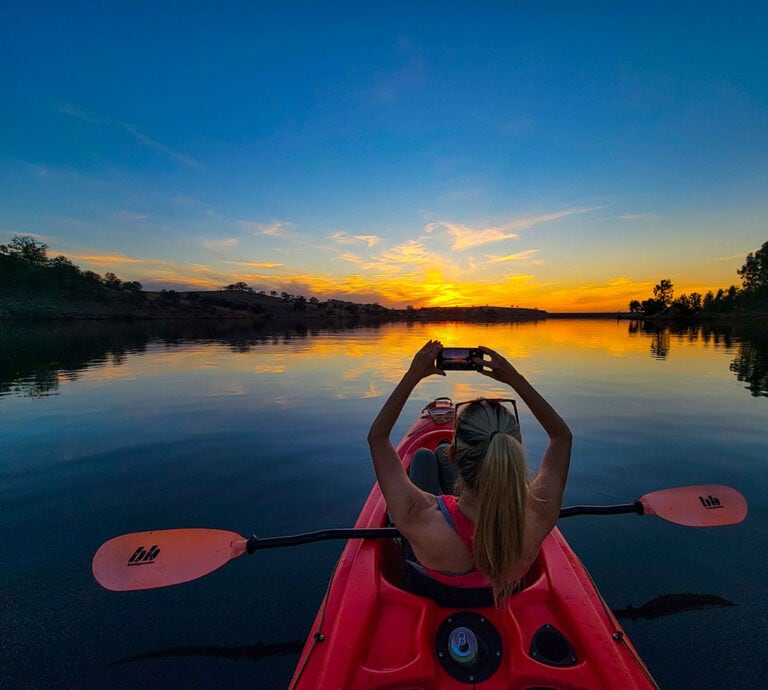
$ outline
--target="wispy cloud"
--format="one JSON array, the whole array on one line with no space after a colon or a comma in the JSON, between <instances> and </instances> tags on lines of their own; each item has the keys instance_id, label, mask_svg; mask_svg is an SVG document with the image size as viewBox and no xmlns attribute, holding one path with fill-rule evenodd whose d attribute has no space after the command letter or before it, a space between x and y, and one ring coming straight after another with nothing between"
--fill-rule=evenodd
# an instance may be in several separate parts
<instances>
[{"instance_id":1,"label":"wispy cloud","mask_svg":"<svg viewBox=\"0 0 768 690\"><path fill-rule=\"evenodd\" d=\"M525 250L525 251L503 256L488 256L488 263L519 262L523 262L530 261L542 251L538 249ZM543 261L535 261L534 263L541 265Z\"/></svg>"},{"instance_id":2,"label":"wispy cloud","mask_svg":"<svg viewBox=\"0 0 768 690\"><path fill-rule=\"evenodd\" d=\"M222 251L237 245L239 240L236 238L225 238L227 239L215 240L203 239L201 242L202 246L211 251L217 252Z\"/></svg>"},{"instance_id":3,"label":"wispy cloud","mask_svg":"<svg viewBox=\"0 0 768 690\"><path fill-rule=\"evenodd\" d=\"M204 264L198 264L194 263L190 264L190 268L195 271L205 273L214 273L212 268Z\"/></svg>"},{"instance_id":4,"label":"wispy cloud","mask_svg":"<svg viewBox=\"0 0 768 690\"><path fill-rule=\"evenodd\" d=\"M587 208L574 208L552 213L517 219L503 225L478 229L466 225L444 221L433 222L424 227L428 233L444 228L454 240L452 250L461 250L499 241L518 238L520 232L540 224L560 219L571 215L585 213L594 210L600 207L591 207Z\"/></svg>"},{"instance_id":5,"label":"wispy cloud","mask_svg":"<svg viewBox=\"0 0 768 690\"><path fill-rule=\"evenodd\" d=\"M500 227L494 227L479 229L472 228L464 225L443 221L429 224L424 228L428 233L441 228L447 230L450 235L454 238L452 249L457 250L466 249L485 244L520 237L517 233L508 231L504 228Z\"/></svg>"},{"instance_id":6,"label":"wispy cloud","mask_svg":"<svg viewBox=\"0 0 768 690\"><path fill-rule=\"evenodd\" d=\"M398 261L394 262L389 262L379 257L372 259L366 259L352 252L345 252L338 256L342 260L353 265L370 274L375 273L381 275L390 275L402 272L402 262Z\"/></svg>"},{"instance_id":7,"label":"wispy cloud","mask_svg":"<svg viewBox=\"0 0 768 690\"><path fill-rule=\"evenodd\" d=\"M58 108L62 114L76 118L93 125L117 127L128 133L141 145L159 152L168 157L190 168L200 171L204 170L204 166L194 158L154 139L138 129L135 125L114 121L91 114L72 104L64 104Z\"/></svg>"},{"instance_id":8,"label":"wispy cloud","mask_svg":"<svg viewBox=\"0 0 768 690\"><path fill-rule=\"evenodd\" d=\"M204 170L204 166L199 162L193 158L149 137L149 136L140 131L134 125L122 123L122 128L134 137L140 144L157 151L177 161L190 168L200 171Z\"/></svg>"},{"instance_id":9,"label":"wispy cloud","mask_svg":"<svg viewBox=\"0 0 768 690\"><path fill-rule=\"evenodd\" d=\"M736 260L734 259L744 260L750 251L744 251L744 252L724 257L717 257L706 260L705 264L706 263L713 263Z\"/></svg>"},{"instance_id":10,"label":"wispy cloud","mask_svg":"<svg viewBox=\"0 0 768 690\"><path fill-rule=\"evenodd\" d=\"M441 262L441 258L427 251L422 243L415 240L409 240L404 243L393 247L381 253L381 258L388 263L394 263L404 265L427 265Z\"/></svg>"},{"instance_id":11,"label":"wispy cloud","mask_svg":"<svg viewBox=\"0 0 768 690\"><path fill-rule=\"evenodd\" d=\"M290 225L287 221L274 220L269 223L264 223L242 220L238 220L237 224L243 231L251 233L255 235L280 236Z\"/></svg>"},{"instance_id":12,"label":"wispy cloud","mask_svg":"<svg viewBox=\"0 0 768 690\"><path fill-rule=\"evenodd\" d=\"M365 243L369 247L373 247L381 241L381 238L375 235L354 235L341 231L330 234L329 238L342 245L361 243Z\"/></svg>"},{"instance_id":13,"label":"wispy cloud","mask_svg":"<svg viewBox=\"0 0 768 690\"><path fill-rule=\"evenodd\" d=\"M235 265L239 265L248 267L263 268L268 268L266 269L281 267L285 264L280 263L270 262L255 262L233 261L224 261L220 263Z\"/></svg>"},{"instance_id":14,"label":"wispy cloud","mask_svg":"<svg viewBox=\"0 0 768 690\"><path fill-rule=\"evenodd\" d=\"M369 262L356 254L349 252L345 252L340 255L340 258L344 261L365 268Z\"/></svg>"},{"instance_id":15,"label":"wispy cloud","mask_svg":"<svg viewBox=\"0 0 768 690\"><path fill-rule=\"evenodd\" d=\"M63 114L75 117L91 124L102 125L108 123L105 119L94 116L77 107L72 104L64 104L59 107L59 111Z\"/></svg>"}]
</instances>

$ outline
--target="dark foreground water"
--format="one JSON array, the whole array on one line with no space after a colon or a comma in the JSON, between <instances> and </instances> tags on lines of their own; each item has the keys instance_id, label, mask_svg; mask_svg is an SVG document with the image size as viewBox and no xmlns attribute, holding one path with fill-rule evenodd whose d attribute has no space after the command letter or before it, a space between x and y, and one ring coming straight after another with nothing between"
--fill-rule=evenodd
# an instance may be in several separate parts
<instances>
[{"instance_id":1,"label":"dark foreground water","mask_svg":"<svg viewBox=\"0 0 768 690\"><path fill-rule=\"evenodd\" d=\"M685 529L648 516L582 517L561 521L561 527L613 609L622 610L671 593L713 594L735 605L675 613L651 619L623 619L624 626L663 688L762 688L768 624L768 343L764 333L687 328L671 333L623 321L551 321L518 325L398 325L338 332L300 330L272 333L243 327L144 325L17 327L0 323L0 514L3 558L0 573L0 686L5 687L138 688L285 687L343 544L329 542L248 555L193 583L150 591L114 594L100 588L91 577L91 556L106 539L126 532L177 527L212 527L267 536L352 524L374 480L364 439L368 426L415 350L428 338L441 338L446 346L485 344L506 353L568 420L576 436L566 504L625 502L656 489L700 483L730 484L746 495L751 509L743 525L716 529ZM447 394L456 400L504 392L491 380L472 373L453 373L421 383L394 432L397 439L428 399ZM533 465L544 447L544 437L523 406L521 420Z\"/></svg>"}]
</instances>

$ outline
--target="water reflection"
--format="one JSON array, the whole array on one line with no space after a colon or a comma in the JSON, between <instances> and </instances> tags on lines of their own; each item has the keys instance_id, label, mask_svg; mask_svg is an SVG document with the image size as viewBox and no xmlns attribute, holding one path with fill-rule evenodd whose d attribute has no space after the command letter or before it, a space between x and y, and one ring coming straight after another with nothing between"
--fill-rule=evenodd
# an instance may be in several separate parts
<instances>
[{"instance_id":1,"label":"water reflection","mask_svg":"<svg viewBox=\"0 0 768 690\"><path fill-rule=\"evenodd\" d=\"M659 596L636 607L630 604L624 608L613 610L614 615L620 619L627 619L635 621L642 619L652 620L664 616L673 615L686 612L716 608L724 608L736 606L735 603L717 595L712 594L676 593Z\"/></svg>"},{"instance_id":2,"label":"water reflection","mask_svg":"<svg viewBox=\"0 0 768 690\"><path fill-rule=\"evenodd\" d=\"M123 597L99 589L88 566L97 546L112 536L142 529L200 526L278 534L352 524L375 479L364 438L371 420L419 346L428 338L439 338L448 346L488 345L504 353L545 390L567 416L577 439L568 490L570 503L619 502L656 489L699 482L730 483L749 495L750 517L744 524L726 531L675 529L633 518L567 523L566 536L597 580L606 600L631 622L630 636L665 687L757 687L766 635L765 558L756 548L766 534L765 405L742 390L766 391L766 338L706 327L644 331L639 323L629 335L626 321L553 319L535 324L386 324L377 328L259 330L235 323L163 323L0 325L0 501L7 534L44 535L53 516L66 527L43 548L16 549L5 570L3 608L7 654L0 663L7 686L42 687L103 687L237 687L254 684L251 669L227 659L258 659L258 677L263 687L285 687L292 674L296 646L274 642L306 639L341 546L272 551L249 568L246 563L190 585ZM507 397L509 390L488 377L459 372L421 382L392 438L398 438L424 403L442 394L462 401L478 395ZM526 443L536 459L544 449L546 437L521 404ZM739 629L740 664L729 665L733 629ZM653 563L638 579L638 561ZM23 396L58 394L41 400ZM675 589L685 594L657 596Z\"/></svg>"},{"instance_id":3,"label":"water reflection","mask_svg":"<svg viewBox=\"0 0 768 690\"><path fill-rule=\"evenodd\" d=\"M768 333L764 332L757 334L751 341L743 341L739 345L737 354L730 366L730 370L736 374L738 380L747 383L747 388L753 396L768 396Z\"/></svg>"},{"instance_id":4,"label":"water reflection","mask_svg":"<svg viewBox=\"0 0 768 690\"><path fill-rule=\"evenodd\" d=\"M215 342L225 344L234 352L247 352L259 344L277 344L307 337L319 331L300 323L275 329L236 322L192 321L175 322L145 321L141 322L84 322L80 323L56 322L30 324L9 322L3 323L0 332L0 396L12 394L28 397L43 397L56 394L61 383L77 380L85 370L108 364L119 366L124 364L128 355L145 353L150 342L158 342L170 348L191 341Z\"/></svg>"},{"instance_id":5,"label":"water reflection","mask_svg":"<svg viewBox=\"0 0 768 690\"><path fill-rule=\"evenodd\" d=\"M713 346L726 352L733 351L735 356L729 367L739 380L748 384L746 387L753 396L768 396L768 329L762 325L748 324L725 324L701 323L663 324L651 321L631 321L627 330L630 337L645 337L649 342L649 354L656 359L663 360L668 358L675 343L682 345L694 345Z\"/></svg>"},{"instance_id":6,"label":"water reflection","mask_svg":"<svg viewBox=\"0 0 768 690\"><path fill-rule=\"evenodd\" d=\"M109 369L109 376L115 376L114 368L125 364L130 355L142 355L154 343L170 349L194 342L222 345L235 353L246 353L265 345L278 346L335 331L299 323L277 328L236 322L147 321L107 323L89 322L77 323L53 322L42 324L4 323L0 329L0 397L11 394L26 397L43 397L57 394L61 383L77 380L86 370ZM560 357L564 347L571 351L605 348L608 356L623 356L646 347L651 357L661 361L678 354L690 359L709 347L734 355L729 368L754 396L768 396L768 329L754 325L700 323L660 324L649 321L629 321L628 338L610 322L553 320L542 327L535 324L505 324L500 326L511 335L503 346L504 354L513 359L531 356L529 351L557 350ZM389 369L398 370L412 351L413 344L401 336L410 326L403 324L395 329L383 328L377 351L368 351L364 342L348 336L338 340L318 339L300 351L292 348L294 357L326 357L329 366L344 367L337 375L347 383L372 366L387 380ZM437 323L428 326L424 336L441 339L446 344L462 345L483 343L488 335L487 327L475 324ZM281 372L286 364L275 355L257 365L260 371ZM457 342L456 337L472 339L472 343ZM354 330L339 328L338 332L352 334Z\"/></svg>"}]
</instances>

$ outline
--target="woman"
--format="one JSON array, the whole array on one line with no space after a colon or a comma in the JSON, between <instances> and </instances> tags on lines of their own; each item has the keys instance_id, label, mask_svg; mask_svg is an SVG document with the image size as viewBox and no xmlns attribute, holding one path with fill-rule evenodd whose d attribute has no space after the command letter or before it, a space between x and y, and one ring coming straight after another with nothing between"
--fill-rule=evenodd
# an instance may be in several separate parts
<instances>
[{"instance_id":1,"label":"woman","mask_svg":"<svg viewBox=\"0 0 768 690\"><path fill-rule=\"evenodd\" d=\"M498 605L517 589L519 581L536 558L542 542L558 521L570 460L572 436L567 424L519 372L502 356L490 348L480 347L483 357L474 361L483 366L481 373L512 387L528 407L550 437L536 478L529 482L524 453L512 415L499 403L480 401L466 406L457 417L455 436L448 453L459 469L458 497L438 497L419 488L409 478L389 437L392 429L409 395L421 380L431 375L446 375L435 363L442 346L440 342L430 340L416 353L410 366L372 424L368 437L375 472L393 522L411 545L415 556L429 574L456 577L457 586L477 586L478 575L492 587L494 599ZM467 574L475 574L466 585Z\"/></svg>"}]
</instances>

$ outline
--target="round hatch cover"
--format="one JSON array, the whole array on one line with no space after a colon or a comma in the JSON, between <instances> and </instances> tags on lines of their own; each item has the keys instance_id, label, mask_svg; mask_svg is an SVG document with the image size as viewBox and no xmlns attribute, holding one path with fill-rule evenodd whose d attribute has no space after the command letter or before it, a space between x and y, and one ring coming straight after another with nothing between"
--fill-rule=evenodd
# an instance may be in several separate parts
<instances>
[{"instance_id":1,"label":"round hatch cover","mask_svg":"<svg viewBox=\"0 0 768 690\"><path fill-rule=\"evenodd\" d=\"M502 656L501 638L497 630L485 617L473 612L457 612L448 617L439 627L435 640L437 657L442 667L452 678L465 683L478 683L490 678L499 668Z\"/></svg>"}]
</instances>

